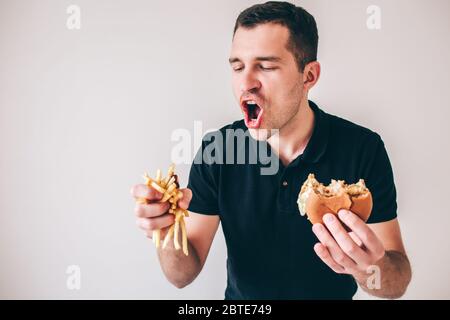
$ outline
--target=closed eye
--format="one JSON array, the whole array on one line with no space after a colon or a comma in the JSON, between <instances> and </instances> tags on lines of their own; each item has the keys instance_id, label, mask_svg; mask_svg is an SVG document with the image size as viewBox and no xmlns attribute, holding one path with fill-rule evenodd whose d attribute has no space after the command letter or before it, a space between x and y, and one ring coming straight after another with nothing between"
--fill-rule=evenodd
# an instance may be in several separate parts
<instances>
[{"instance_id":1,"label":"closed eye","mask_svg":"<svg viewBox=\"0 0 450 320\"><path fill-rule=\"evenodd\" d=\"M261 65L258 66L260 70L265 71L272 71L278 69L278 67L265 67ZM234 66L236 67L232 67L233 71L235 72L239 72L243 70L245 68L242 66Z\"/></svg>"},{"instance_id":2,"label":"closed eye","mask_svg":"<svg viewBox=\"0 0 450 320\"><path fill-rule=\"evenodd\" d=\"M268 67L260 66L260 69L264 71L270 71L278 69L277 67Z\"/></svg>"}]
</instances>

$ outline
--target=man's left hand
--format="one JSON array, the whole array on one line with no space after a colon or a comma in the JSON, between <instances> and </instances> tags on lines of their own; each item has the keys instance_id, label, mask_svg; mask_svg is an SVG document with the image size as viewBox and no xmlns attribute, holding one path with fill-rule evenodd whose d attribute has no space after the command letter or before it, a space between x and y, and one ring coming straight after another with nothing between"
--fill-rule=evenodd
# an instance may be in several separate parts
<instances>
[{"instance_id":1,"label":"man's left hand","mask_svg":"<svg viewBox=\"0 0 450 320\"><path fill-rule=\"evenodd\" d=\"M325 263L334 271L341 274L350 274L356 277L366 273L369 267L380 261L385 255L385 249L381 241L365 222L352 212L347 210L338 211L339 219L333 213L328 213L323 217L324 225L320 223L313 224L313 231L320 241L314 247L315 252L321 259ZM341 222L341 221L353 231L348 233Z\"/></svg>"}]
</instances>

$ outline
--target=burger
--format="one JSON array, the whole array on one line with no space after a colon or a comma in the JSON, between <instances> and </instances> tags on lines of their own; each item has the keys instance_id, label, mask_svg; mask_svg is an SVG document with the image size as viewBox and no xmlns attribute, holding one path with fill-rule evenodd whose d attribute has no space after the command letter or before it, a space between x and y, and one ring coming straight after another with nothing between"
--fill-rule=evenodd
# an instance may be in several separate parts
<instances>
[{"instance_id":1,"label":"burger","mask_svg":"<svg viewBox=\"0 0 450 320\"><path fill-rule=\"evenodd\" d=\"M351 211L360 217L363 221L367 221L371 213L373 205L371 192L367 188L363 179L359 179L357 183L347 185L344 180L336 180L332 179L330 184L326 186L316 180L314 174L310 173L307 179L303 184L299 193L297 202L301 216L306 216L310 220L312 224L318 223L322 223L323 216L327 213L337 214L339 210L344 209Z\"/></svg>"}]
</instances>

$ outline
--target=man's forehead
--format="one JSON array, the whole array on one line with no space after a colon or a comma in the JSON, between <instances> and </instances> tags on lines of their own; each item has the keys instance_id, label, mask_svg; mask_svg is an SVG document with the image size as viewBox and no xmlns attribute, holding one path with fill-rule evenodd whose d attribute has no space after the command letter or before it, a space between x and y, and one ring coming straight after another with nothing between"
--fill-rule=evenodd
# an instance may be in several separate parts
<instances>
[{"instance_id":1,"label":"man's forehead","mask_svg":"<svg viewBox=\"0 0 450 320\"><path fill-rule=\"evenodd\" d=\"M289 32L287 28L281 25L272 23L266 23L268 24L263 24L250 28L239 27L236 32L233 39L230 58L244 58L249 59L264 56L269 56L278 57L282 59L288 52L286 45L289 38Z\"/></svg>"}]
</instances>

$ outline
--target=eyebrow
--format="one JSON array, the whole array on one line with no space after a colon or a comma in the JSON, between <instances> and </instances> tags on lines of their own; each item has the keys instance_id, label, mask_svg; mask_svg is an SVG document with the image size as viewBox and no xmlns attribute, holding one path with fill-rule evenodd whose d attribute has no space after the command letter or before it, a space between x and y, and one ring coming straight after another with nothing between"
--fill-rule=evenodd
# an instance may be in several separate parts
<instances>
[{"instance_id":1,"label":"eyebrow","mask_svg":"<svg viewBox=\"0 0 450 320\"><path fill-rule=\"evenodd\" d=\"M278 62L281 61L281 58L276 56L259 56L261 57L256 57L255 60L260 61ZM239 58L235 57L230 57L229 59L229 63L232 64L238 62L242 62Z\"/></svg>"}]
</instances>

